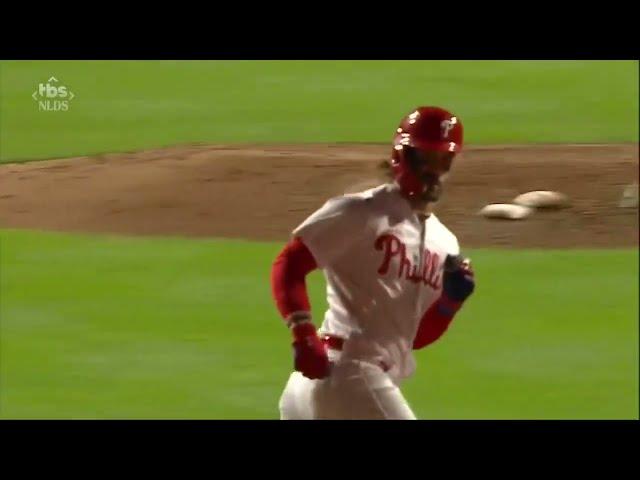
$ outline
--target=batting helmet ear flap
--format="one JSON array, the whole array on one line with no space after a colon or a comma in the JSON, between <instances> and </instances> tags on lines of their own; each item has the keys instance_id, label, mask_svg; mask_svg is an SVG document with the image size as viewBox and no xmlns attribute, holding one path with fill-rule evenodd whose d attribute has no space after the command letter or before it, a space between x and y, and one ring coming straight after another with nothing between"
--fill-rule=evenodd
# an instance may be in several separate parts
<instances>
[{"instance_id":1,"label":"batting helmet ear flap","mask_svg":"<svg viewBox=\"0 0 640 480\"><path fill-rule=\"evenodd\" d=\"M407 160L406 155L407 145L398 144L394 146L391 159L391 167L394 179L402 191L407 195L411 196L423 193L426 187L415 173Z\"/></svg>"}]
</instances>

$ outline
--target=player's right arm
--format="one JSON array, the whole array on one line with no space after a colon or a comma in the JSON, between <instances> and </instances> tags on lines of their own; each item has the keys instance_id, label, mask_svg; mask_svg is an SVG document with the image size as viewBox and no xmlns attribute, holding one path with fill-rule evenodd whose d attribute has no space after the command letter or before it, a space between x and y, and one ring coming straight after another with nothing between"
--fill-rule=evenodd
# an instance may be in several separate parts
<instances>
[{"instance_id":1,"label":"player's right arm","mask_svg":"<svg viewBox=\"0 0 640 480\"><path fill-rule=\"evenodd\" d=\"M271 277L272 294L279 312L291 330L294 340L294 368L310 378L322 378L328 374L329 364L325 347L318 337L311 315L311 307L308 297L305 280L307 275L317 268L326 268L340 259L363 233L367 220L365 200L357 197L339 197L328 201L293 231L293 237L277 256L272 266Z\"/></svg>"},{"instance_id":2,"label":"player's right arm","mask_svg":"<svg viewBox=\"0 0 640 480\"><path fill-rule=\"evenodd\" d=\"M272 266L271 277L272 294L278 310L290 329L293 337L294 357L294 368L309 378L323 378L328 374L329 362L325 347L319 339L311 318L311 308L306 287L306 276L317 267L316 261L310 251L299 237L294 237L282 250L276 258Z\"/></svg>"},{"instance_id":3,"label":"player's right arm","mask_svg":"<svg viewBox=\"0 0 640 480\"><path fill-rule=\"evenodd\" d=\"M289 326L302 321L310 321L311 309L306 287L306 276L317 268L317 264L311 252L299 237L295 237L285 245L276 258L272 265L271 278L272 294L278 310L282 317Z\"/></svg>"}]
</instances>

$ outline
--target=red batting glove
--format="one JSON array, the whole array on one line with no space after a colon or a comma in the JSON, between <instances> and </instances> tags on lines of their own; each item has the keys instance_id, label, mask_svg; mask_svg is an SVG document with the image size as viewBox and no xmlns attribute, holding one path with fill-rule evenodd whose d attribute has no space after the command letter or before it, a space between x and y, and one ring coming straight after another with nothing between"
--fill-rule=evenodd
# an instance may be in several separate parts
<instances>
[{"instance_id":1,"label":"red batting glove","mask_svg":"<svg viewBox=\"0 0 640 480\"><path fill-rule=\"evenodd\" d=\"M330 366L326 346L320 339L317 334L315 326L310 321L302 321L304 322L295 323L291 328L294 339L293 345L294 353L294 366L295 370L300 372L306 377L312 379L318 379L328 376Z\"/></svg>"}]
</instances>

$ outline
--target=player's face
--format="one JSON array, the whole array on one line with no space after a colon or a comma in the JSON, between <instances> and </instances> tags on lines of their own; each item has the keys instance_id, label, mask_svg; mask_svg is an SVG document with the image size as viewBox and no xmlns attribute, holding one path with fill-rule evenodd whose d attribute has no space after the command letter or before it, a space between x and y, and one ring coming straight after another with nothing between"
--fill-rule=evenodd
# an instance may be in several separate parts
<instances>
[{"instance_id":1,"label":"player's face","mask_svg":"<svg viewBox=\"0 0 640 480\"><path fill-rule=\"evenodd\" d=\"M408 162L415 175L419 177L426 187L421 198L424 202L431 203L438 201L442 192L442 183L446 177L450 170L455 156L455 152L422 151L412 148L408 148L406 153Z\"/></svg>"}]
</instances>

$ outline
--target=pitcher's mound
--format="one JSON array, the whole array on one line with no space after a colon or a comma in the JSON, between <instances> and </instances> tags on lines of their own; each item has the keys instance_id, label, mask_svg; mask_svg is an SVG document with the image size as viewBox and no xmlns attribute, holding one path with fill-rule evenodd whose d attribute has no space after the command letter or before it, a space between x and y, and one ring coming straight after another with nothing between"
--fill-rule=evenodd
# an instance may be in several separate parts
<instances>
[{"instance_id":1,"label":"pitcher's mound","mask_svg":"<svg viewBox=\"0 0 640 480\"><path fill-rule=\"evenodd\" d=\"M383 145L341 145L287 145L253 146L197 145L123 154L114 154L0 166L0 226L86 232L102 232L143 235L185 235L285 241L291 230L330 196L382 183L376 164L388 157L390 147ZM638 145L560 146L505 146L470 148L456 161L437 213L465 246L554 247L614 247L638 245L638 210L618 208L621 188L638 177ZM561 192L571 198L570 208L539 213L517 222L493 222L477 215L478 210L489 203L507 203L519 194L535 190L551 190Z\"/></svg>"}]
</instances>

